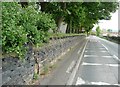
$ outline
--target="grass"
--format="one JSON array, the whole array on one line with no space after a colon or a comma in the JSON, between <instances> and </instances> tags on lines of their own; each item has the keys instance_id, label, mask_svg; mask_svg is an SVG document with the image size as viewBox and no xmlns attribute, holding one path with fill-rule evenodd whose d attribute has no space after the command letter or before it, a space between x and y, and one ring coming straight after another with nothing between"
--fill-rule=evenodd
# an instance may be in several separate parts
<instances>
[{"instance_id":1,"label":"grass","mask_svg":"<svg viewBox=\"0 0 120 87\"><path fill-rule=\"evenodd\" d=\"M39 75L36 73L34 73L33 78L34 80L38 80Z\"/></svg>"},{"instance_id":2,"label":"grass","mask_svg":"<svg viewBox=\"0 0 120 87\"><path fill-rule=\"evenodd\" d=\"M77 34L72 34L60 33L55 34L57 33L49 33L48 35L51 37L49 38L54 37L59 37L72 36L83 35L85 33Z\"/></svg>"},{"instance_id":3,"label":"grass","mask_svg":"<svg viewBox=\"0 0 120 87\"><path fill-rule=\"evenodd\" d=\"M52 64L46 65L43 67L43 71L39 74L43 76L44 76L48 74L54 69L58 66L57 65L56 63Z\"/></svg>"}]
</instances>

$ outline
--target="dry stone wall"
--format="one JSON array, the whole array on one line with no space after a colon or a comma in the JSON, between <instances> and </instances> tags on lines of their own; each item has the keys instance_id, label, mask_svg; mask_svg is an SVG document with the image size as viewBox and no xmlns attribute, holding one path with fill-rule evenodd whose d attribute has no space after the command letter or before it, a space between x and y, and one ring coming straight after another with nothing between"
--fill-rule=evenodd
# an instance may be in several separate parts
<instances>
[{"instance_id":1,"label":"dry stone wall","mask_svg":"<svg viewBox=\"0 0 120 87\"><path fill-rule=\"evenodd\" d=\"M29 50L27 54L26 53L25 61L22 61L16 58L9 57L7 58L3 58L2 61L2 84L0 85L22 85L31 84L32 79L33 81L33 77L35 70L35 68L36 60L39 65L40 65L39 69L41 72L41 69L45 67L47 65L52 61L54 60L67 50L73 46L78 42L86 36L80 35L82 36L76 36L66 37L54 40L54 39L51 40L49 44L46 45L39 49L40 50L34 51L31 47ZM35 58L36 56L37 60Z\"/></svg>"}]
</instances>

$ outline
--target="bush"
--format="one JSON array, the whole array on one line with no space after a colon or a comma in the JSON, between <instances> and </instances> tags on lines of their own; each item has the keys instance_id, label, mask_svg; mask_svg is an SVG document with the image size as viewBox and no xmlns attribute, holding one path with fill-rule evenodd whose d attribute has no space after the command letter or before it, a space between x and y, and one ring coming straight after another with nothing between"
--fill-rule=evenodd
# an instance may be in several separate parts
<instances>
[{"instance_id":1,"label":"bush","mask_svg":"<svg viewBox=\"0 0 120 87\"><path fill-rule=\"evenodd\" d=\"M15 2L6 2L2 4L2 21L3 25L2 30L2 48L4 53L14 53L18 55L20 57L18 58L23 58L23 57L26 53L27 49L28 48L23 45L30 42L31 43L35 46L37 46L42 43L45 42L47 42L49 37L48 36L48 30L51 29L55 29L56 25L55 26L55 21L53 20L51 15L40 12L37 12L32 5L27 6L29 7L23 8Z\"/></svg>"},{"instance_id":2,"label":"bush","mask_svg":"<svg viewBox=\"0 0 120 87\"><path fill-rule=\"evenodd\" d=\"M2 4L2 25L3 23L2 30L2 46L3 52L12 53L12 52L17 53L19 57L22 57L23 56L23 52L25 52L25 47L23 47L23 44L27 42L27 32L25 31L23 26L18 25L18 19L20 15L19 9L21 9L20 5L19 5L16 3L9 3L5 2L3 3Z\"/></svg>"},{"instance_id":3,"label":"bush","mask_svg":"<svg viewBox=\"0 0 120 87\"><path fill-rule=\"evenodd\" d=\"M40 30L46 32L50 29L55 29L56 25L54 20L52 19L52 15L42 12L40 12L39 15L39 20L37 22L37 26L38 30Z\"/></svg>"}]
</instances>

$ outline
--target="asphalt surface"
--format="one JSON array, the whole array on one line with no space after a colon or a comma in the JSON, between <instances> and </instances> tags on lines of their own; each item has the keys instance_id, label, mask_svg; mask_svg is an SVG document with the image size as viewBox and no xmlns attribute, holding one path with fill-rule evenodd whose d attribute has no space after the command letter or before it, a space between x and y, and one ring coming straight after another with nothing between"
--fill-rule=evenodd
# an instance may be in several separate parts
<instances>
[{"instance_id":1,"label":"asphalt surface","mask_svg":"<svg viewBox=\"0 0 120 87\"><path fill-rule=\"evenodd\" d=\"M66 85L69 78L75 66L77 61L78 61L80 54L80 53L82 50L86 41L86 39L85 37L81 38L80 39L80 40L75 43L78 43L75 47L71 49L68 53L63 56L60 61L56 62L58 63L54 65L56 66L54 70L43 79L41 79L40 84L41 85Z\"/></svg>"},{"instance_id":2,"label":"asphalt surface","mask_svg":"<svg viewBox=\"0 0 120 87\"><path fill-rule=\"evenodd\" d=\"M120 45L116 43L109 41L98 37L94 37L97 39L102 43L100 44L104 44L105 47L109 49L108 50L112 56L113 55L114 55L118 57L120 53L119 51L120 49ZM119 59L119 61L120 61L120 60Z\"/></svg>"},{"instance_id":3,"label":"asphalt surface","mask_svg":"<svg viewBox=\"0 0 120 87\"><path fill-rule=\"evenodd\" d=\"M82 59L81 63L77 72L76 76L75 76L73 84L76 85L118 85L118 81L120 81L118 77L118 69L119 71L118 67L119 65L118 63L119 59L115 57L117 57L119 55L117 54L118 50L118 46L114 43L104 40L94 36L90 36L85 50L84 55Z\"/></svg>"},{"instance_id":4,"label":"asphalt surface","mask_svg":"<svg viewBox=\"0 0 120 87\"><path fill-rule=\"evenodd\" d=\"M98 37L93 36L89 36L91 37L81 39L81 40L75 43L79 43L78 44L66 54L65 54L57 64L56 68L48 75L43 79L40 82L41 85L82 85L89 85L88 87L91 85L119 85L118 83L120 82L120 78L117 77L120 77L118 73L120 69L119 68L118 70L120 61L118 57L118 44L102 39ZM110 86L113 87L115 86Z\"/></svg>"}]
</instances>

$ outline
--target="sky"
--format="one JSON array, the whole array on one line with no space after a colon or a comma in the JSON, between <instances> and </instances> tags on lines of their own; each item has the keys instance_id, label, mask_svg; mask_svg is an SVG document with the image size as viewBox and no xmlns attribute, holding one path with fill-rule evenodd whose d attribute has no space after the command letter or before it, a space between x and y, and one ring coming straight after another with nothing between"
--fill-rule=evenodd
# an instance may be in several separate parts
<instances>
[{"instance_id":1,"label":"sky","mask_svg":"<svg viewBox=\"0 0 120 87\"><path fill-rule=\"evenodd\" d=\"M111 17L112 15L111 20L102 20L98 21L101 23L98 23L98 25L95 25L93 29L94 31L99 24L100 28L103 29L112 29L113 32L118 32L118 9L115 13L111 13Z\"/></svg>"}]
</instances>

